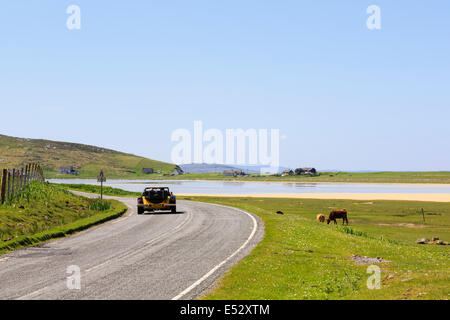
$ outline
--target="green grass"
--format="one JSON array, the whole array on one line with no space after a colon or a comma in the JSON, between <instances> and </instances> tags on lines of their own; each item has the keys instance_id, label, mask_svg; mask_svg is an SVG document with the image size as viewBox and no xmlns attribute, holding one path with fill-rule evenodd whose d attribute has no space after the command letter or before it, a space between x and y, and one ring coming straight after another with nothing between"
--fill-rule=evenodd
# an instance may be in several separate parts
<instances>
[{"instance_id":1,"label":"green grass","mask_svg":"<svg viewBox=\"0 0 450 320\"><path fill-rule=\"evenodd\" d=\"M82 184L56 184L63 187L67 189L79 191L89 193L100 194L100 186L96 185ZM129 197L136 197L141 195L141 193L140 192L136 192L128 191L122 189L110 187L105 187L104 185L103 190L103 194L106 195L110 196Z\"/></svg>"},{"instance_id":2,"label":"green grass","mask_svg":"<svg viewBox=\"0 0 450 320\"><path fill-rule=\"evenodd\" d=\"M365 183L437 183L450 184L450 172L430 172L371 172L367 173L339 172L321 172L316 176L301 176L297 175L291 176L276 176L252 174L242 177L235 177L225 176L219 173L190 173L179 176L159 177L153 175L148 178L162 178L170 180L176 180L180 179L189 180L212 180L235 181L258 181L265 182L269 181L288 182L342 182Z\"/></svg>"},{"instance_id":3,"label":"green grass","mask_svg":"<svg viewBox=\"0 0 450 320\"><path fill-rule=\"evenodd\" d=\"M265 236L261 243L222 278L218 288L204 298L209 299L409 299L450 299L450 246L428 245L419 245L414 242L418 238L436 236L445 241L450 241L450 205L446 203L391 201L322 200L308 199L279 199L191 197L185 199L216 203L238 207L257 214L265 223ZM392 262L378 264L383 269L381 290L369 290L366 285L367 277L367 265L357 265L348 259L355 254L372 257L381 257ZM328 225L316 222L315 218L318 213L326 213L335 208L345 208L349 211L350 226ZM422 223L421 207L426 211L426 223ZM274 214L278 210L284 211L284 215Z\"/></svg>"},{"instance_id":4,"label":"green grass","mask_svg":"<svg viewBox=\"0 0 450 320\"><path fill-rule=\"evenodd\" d=\"M12 201L0 206L0 254L20 247L32 245L58 237L63 237L117 217L126 212L126 206L117 201L111 200L101 202L97 199L90 199L74 195L62 187L56 185L39 182L34 182L29 185Z\"/></svg>"},{"instance_id":5,"label":"green grass","mask_svg":"<svg viewBox=\"0 0 450 320\"><path fill-rule=\"evenodd\" d=\"M30 162L35 162L43 164L44 173L46 178L96 178L101 168L108 178L125 179L136 179L148 177L148 175L142 174L142 168L154 168L155 171L160 170L165 174L171 174L175 168L174 164L167 163L103 148L81 144L35 139L28 139L18 138L0 135L0 168L19 168ZM58 172L60 166L75 166L79 171L79 176L61 175Z\"/></svg>"},{"instance_id":6,"label":"green grass","mask_svg":"<svg viewBox=\"0 0 450 320\"><path fill-rule=\"evenodd\" d=\"M106 211L110 209L111 207L111 202L106 201L98 199L92 200L88 207L89 210L98 211Z\"/></svg>"}]
</instances>

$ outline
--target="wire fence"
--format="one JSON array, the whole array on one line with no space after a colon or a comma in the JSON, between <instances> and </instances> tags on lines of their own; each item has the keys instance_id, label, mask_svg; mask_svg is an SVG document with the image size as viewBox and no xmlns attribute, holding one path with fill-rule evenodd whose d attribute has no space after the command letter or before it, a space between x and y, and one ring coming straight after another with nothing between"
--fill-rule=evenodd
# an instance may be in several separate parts
<instances>
[{"instance_id":1,"label":"wire fence","mask_svg":"<svg viewBox=\"0 0 450 320\"><path fill-rule=\"evenodd\" d=\"M0 194L1 204L5 203L7 201L11 200L32 181L44 181L43 171L39 164L34 163L30 163L25 166L25 168L15 169L2 169Z\"/></svg>"}]
</instances>

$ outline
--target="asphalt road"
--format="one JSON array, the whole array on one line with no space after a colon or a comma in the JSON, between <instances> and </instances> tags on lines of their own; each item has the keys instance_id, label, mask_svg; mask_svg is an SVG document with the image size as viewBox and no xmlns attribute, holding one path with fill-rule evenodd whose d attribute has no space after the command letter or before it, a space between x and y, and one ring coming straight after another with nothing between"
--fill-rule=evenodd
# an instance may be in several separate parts
<instances>
[{"instance_id":1,"label":"asphalt road","mask_svg":"<svg viewBox=\"0 0 450 320\"><path fill-rule=\"evenodd\" d=\"M129 207L128 213L120 218L82 232L70 237L57 240L38 246L18 250L0 257L0 299L194 299L204 294L226 270L250 252L263 236L263 223L255 216L238 209L197 202L177 201L177 214L159 213L136 215L135 198L117 198ZM67 284L74 284L70 277L76 275L72 272L79 266L81 289L69 289Z\"/></svg>"}]
</instances>

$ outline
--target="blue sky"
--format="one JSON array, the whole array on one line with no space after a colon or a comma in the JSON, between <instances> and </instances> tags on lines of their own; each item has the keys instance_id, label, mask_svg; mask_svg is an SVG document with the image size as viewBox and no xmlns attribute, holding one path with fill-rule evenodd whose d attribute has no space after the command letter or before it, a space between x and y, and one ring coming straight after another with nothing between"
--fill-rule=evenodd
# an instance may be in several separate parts
<instances>
[{"instance_id":1,"label":"blue sky","mask_svg":"<svg viewBox=\"0 0 450 320\"><path fill-rule=\"evenodd\" d=\"M359 170L450 170L450 2L446 0L422 1L265 1L74 1L17 0L2 3L0 7L0 106L3 120L0 133L15 136L77 142L102 146L170 162L173 144L170 140L171 132L178 128L193 129L194 120L202 120L205 128L279 129L286 138L280 143L280 164L284 166L313 166L324 169ZM68 30L66 8L73 3L81 8L81 30ZM366 7L375 4L381 8L381 30L368 30Z\"/></svg>"}]
</instances>

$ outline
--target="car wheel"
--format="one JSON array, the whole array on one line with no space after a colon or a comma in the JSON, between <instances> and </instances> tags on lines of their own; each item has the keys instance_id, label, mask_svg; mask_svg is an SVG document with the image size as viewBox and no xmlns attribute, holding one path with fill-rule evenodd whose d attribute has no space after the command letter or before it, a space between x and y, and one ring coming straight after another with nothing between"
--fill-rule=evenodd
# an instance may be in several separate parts
<instances>
[{"instance_id":1,"label":"car wheel","mask_svg":"<svg viewBox=\"0 0 450 320\"><path fill-rule=\"evenodd\" d=\"M140 207L138 207L137 210L137 212L139 215L144 213L144 209Z\"/></svg>"},{"instance_id":2,"label":"car wheel","mask_svg":"<svg viewBox=\"0 0 450 320\"><path fill-rule=\"evenodd\" d=\"M171 209L171 213L176 213L177 211L176 212L176 207L172 207Z\"/></svg>"}]
</instances>

